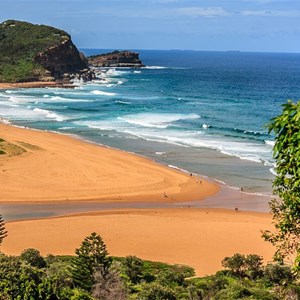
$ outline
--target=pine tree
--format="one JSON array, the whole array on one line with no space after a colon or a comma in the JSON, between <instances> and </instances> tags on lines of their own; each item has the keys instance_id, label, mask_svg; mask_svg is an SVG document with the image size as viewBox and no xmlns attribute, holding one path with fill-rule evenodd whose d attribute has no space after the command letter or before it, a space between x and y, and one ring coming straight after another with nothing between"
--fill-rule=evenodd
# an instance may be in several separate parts
<instances>
[{"instance_id":1,"label":"pine tree","mask_svg":"<svg viewBox=\"0 0 300 300\"><path fill-rule=\"evenodd\" d=\"M112 260L101 237L94 232L90 236L86 237L79 248L75 250L76 256L73 261L72 272L74 282L76 286L88 291L90 291L95 283L94 274L99 271L104 278L108 274L109 270Z\"/></svg>"},{"instance_id":2,"label":"pine tree","mask_svg":"<svg viewBox=\"0 0 300 300\"><path fill-rule=\"evenodd\" d=\"M1 214L0 216L0 245L1 245L4 239L7 235L7 231L5 229L5 223L3 218Z\"/></svg>"}]
</instances>

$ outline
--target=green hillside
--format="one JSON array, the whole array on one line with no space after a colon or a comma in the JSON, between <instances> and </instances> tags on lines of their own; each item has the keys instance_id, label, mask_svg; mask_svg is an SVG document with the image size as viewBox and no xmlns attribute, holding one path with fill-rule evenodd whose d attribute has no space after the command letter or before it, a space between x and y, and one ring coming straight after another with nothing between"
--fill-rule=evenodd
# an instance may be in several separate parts
<instances>
[{"instance_id":1,"label":"green hillside","mask_svg":"<svg viewBox=\"0 0 300 300\"><path fill-rule=\"evenodd\" d=\"M50 76L59 77L59 73L53 74L53 66L49 68L49 60L63 54L63 45L69 43L68 47L65 47L68 52L71 48L72 52L67 54L69 62L71 57L72 65L75 56L76 63L72 66L74 70L86 67L86 65L81 58L77 49L71 41L70 35L64 31L53 27L42 25L36 25L26 22L11 20L0 23L0 82L12 82L33 81L45 76ZM52 48L61 50L57 51L48 52L45 60L47 63L43 64L41 56ZM63 59L58 59L56 63L62 64ZM66 68L62 68L62 72L67 72ZM57 69L61 69L60 65Z\"/></svg>"}]
</instances>

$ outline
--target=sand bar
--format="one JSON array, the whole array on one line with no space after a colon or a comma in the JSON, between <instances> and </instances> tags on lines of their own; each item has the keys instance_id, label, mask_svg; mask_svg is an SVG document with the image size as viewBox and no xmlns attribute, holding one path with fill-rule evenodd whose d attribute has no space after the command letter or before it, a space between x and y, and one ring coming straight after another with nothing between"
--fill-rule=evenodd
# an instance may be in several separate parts
<instances>
[{"instance_id":1,"label":"sand bar","mask_svg":"<svg viewBox=\"0 0 300 300\"><path fill-rule=\"evenodd\" d=\"M261 238L261 230L271 229L271 216L266 213L252 213L215 209L176 208L178 209L147 209L139 210L133 209L109 211L55 218L14 222L8 222L6 226L9 233L4 242L1 250L9 254L17 255L24 249L31 247L39 249L44 256L50 253L57 254L68 254L72 255L85 236L94 231L101 235L107 245L111 255L118 256L135 255L144 259L189 265L194 267L199 275L211 274L221 269L221 260L226 256L230 256L237 252L245 254L255 253L264 256L265 262L270 261L274 250L271 245Z\"/></svg>"},{"instance_id":2,"label":"sand bar","mask_svg":"<svg viewBox=\"0 0 300 300\"><path fill-rule=\"evenodd\" d=\"M26 150L24 153L10 157L6 155L0 155L0 180L1 184L0 195L0 202L31 201L68 201L85 200L118 202L122 201L169 202L200 200L217 192L220 188L215 184L158 164L148 159L139 156L86 142L67 136L48 132L14 127L4 124L0 124L0 138Z\"/></svg>"}]
</instances>

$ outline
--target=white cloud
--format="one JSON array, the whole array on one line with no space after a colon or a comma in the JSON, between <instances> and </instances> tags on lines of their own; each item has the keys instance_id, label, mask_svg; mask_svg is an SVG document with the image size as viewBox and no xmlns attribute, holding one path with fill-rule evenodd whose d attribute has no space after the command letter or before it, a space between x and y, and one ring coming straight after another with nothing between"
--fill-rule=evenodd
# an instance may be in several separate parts
<instances>
[{"instance_id":1,"label":"white cloud","mask_svg":"<svg viewBox=\"0 0 300 300\"><path fill-rule=\"evenodd\" d=\"M244 16L252 16L271 17L300 17L300 10L245 10L240 12L240 14Z\"/></svg>"},{"instance_id":2,"label":"white cloud","mask_svg":"<svg viewBox=\"0 0 300 300\"><path fill-rule=\"evenodd\" d=\"M199 17L213 17L228 16L231 14L228 12L220 7L183 7L185 8L180 8L178 9L178 13L181 15Z\"/></svg>"}]
</instances>

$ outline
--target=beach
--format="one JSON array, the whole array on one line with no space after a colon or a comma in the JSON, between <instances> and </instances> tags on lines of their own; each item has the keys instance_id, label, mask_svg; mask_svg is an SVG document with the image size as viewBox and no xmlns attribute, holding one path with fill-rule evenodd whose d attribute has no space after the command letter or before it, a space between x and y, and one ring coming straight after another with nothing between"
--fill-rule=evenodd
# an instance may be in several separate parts
<instances>
[{"instance_id":1,"label":"beach","mask_svg":"<svg viewBox=\"0 0 300 300\"><path fill-rule=\"evenodd\" d=\"M1 204L17 205L22 204L29 209L32 204L52 204L62 203L72 206L75 202L87 203L145 203L143 209L130 208L122 209L117 208L69 215L66 208L63 216L51 218L11 221L7 222L8 237L4 241L1 249L5 254L17 255L27 248L38 248L44 256L50 253L72 255L84 237L94 231L102 236L111 254L115 256L135 255L144 259L189 265L195 268L197 275L212 274L221 268L221 259L238 252L246 254L255 253L264 256L265 262L270 260L274 249L261 238L261 230L271 229L271 217L269 213L246 212L224 209L202 208L193 208L188 205L176 207L176 203L190 203L213 195L217 198L220 187L212 181L158 164L148 159L122 151L82 141L73 137L50 132L15 127L5 124L0 124L0 137L9 143L25 150L17 155L0 155ZM158 207L147 208L147 203L157 203ZM159 208L159 204L166 204L170 208Z\"/></svg>"},{"instance_id":2,"label":"beach","mask_svg":"<svg viewBox=\"0 0 300 300\"><path fill-rule=\"evenodd\" d=\"M0 89L7 89L26 88L35 88L54 87L62 87L63 85L63 83L55 81L44 81L46 82L40 81L34 81L32 82L27 82L9 83L1 83L0 81Z\"/></svg>"},{"instance_id":3,"label":"beach","mask_svg":"<svg viewBox=\"0 0 300 300\"><path fill-rule=\"evenodd\" d=\"M9 234L1 248L6 254L18 255L26 248L35 248L40 250L43 255L51 254L73 255L84 238L94 231L100 234L106 244L111 255L120 256L134 255L147 260L167 262L173 264L182 264L189 265L195 268L197 275L201 276L214 273L222 268L221 261L227 256L231 256L235 253L250 254L255 253L263 256L265 263L270 261L274 250L270 244L265 242L261 237L261 230L271 229L271 216L266 213L257 213L239 212L217 209L172 208L174 209L132 209L108 211L37 220L30 220L6 223Z\"/></svg>"},{"instance_id":4,"label":"beach","mask_svg":"<svg viewBox=\"0 0 300 300\"><path fill-rule=\"evenodd\" d=\"M1 169L0 180L3 184L0 191L0 198L3 202L18 201L53 201L86 200L109 201L117 202L124 201L156 201L160 202L200 200L209 195L216 193L219 189L217 185L208 181L158 164L148 159L121 151L78 140L69 136L42 131L13 127L0 123L0 137L10 143L25 150L22 154L11 157L3 154L0 158Z\"/></svg>"}]
</instances>

